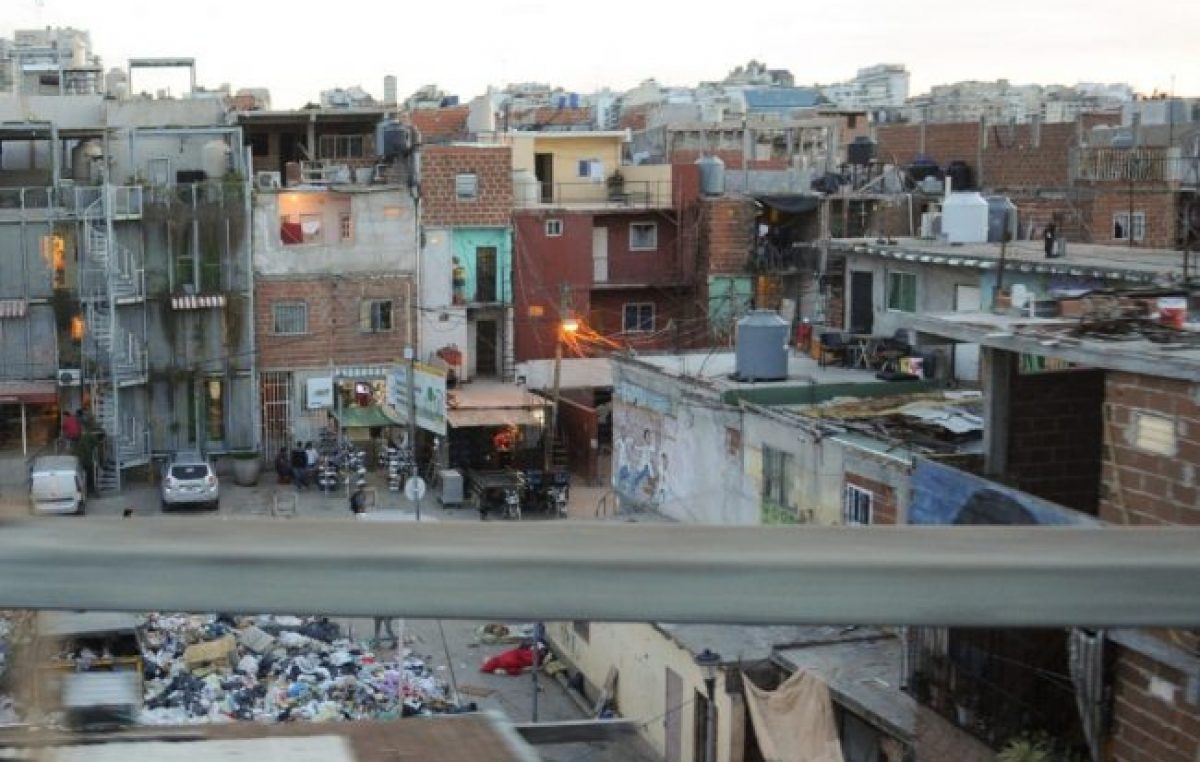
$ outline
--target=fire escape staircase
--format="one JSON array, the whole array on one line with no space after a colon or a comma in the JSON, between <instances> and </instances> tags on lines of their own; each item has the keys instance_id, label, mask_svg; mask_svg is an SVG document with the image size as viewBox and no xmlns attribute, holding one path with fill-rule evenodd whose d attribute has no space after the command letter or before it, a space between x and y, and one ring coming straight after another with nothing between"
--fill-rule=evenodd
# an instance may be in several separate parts
<instances>
[{"instance_id":1,"label":"fire escape staircase","mask_svg":"<svg viewBox=\"0 0 1200 762\"><path fill-rule=\"evenodd\" d=\"M146 422L121 413L121 388L147 383L148 370L145 341L123 327L119 318L119 305L141 303L145 296L144 270L139 266L133 253L121 245L114 236L112 222L113 188L105 184L98 199L86 207L82 215L84 248L81 295L86 307L86 343L93 370L90 380L92 414L104 437L94 459L96 489L103 495L121 490L124 470L150 463L149 429Z\"/></svg>"}]
</instances>

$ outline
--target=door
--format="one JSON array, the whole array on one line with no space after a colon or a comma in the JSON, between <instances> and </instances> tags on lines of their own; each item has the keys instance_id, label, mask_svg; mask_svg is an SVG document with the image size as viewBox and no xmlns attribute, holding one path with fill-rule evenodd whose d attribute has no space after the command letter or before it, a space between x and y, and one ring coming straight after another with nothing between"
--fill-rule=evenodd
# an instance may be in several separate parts
<instances>
[{"instance_id":1,"label":"door","mask_svg":"<svg viewBox=\"0 0 1200 762\"><path fill-rule=\"evenodd\" d=\"M953 345L953 359L955 380L973 383L979 382L979 344L958 343ZM981 308L981 295L979 286L965 285L955 285L955 312L978 312Z\"/></svg>"},{"instance_id":2,"label":"door","mask_svg":"<svg viewBox=\"0 0 1200 762\"><path fill-rule=\"evenodd\" d=\"M868 334L873 333L874 307L873 272L851 271L851 292L849 328L851 333Z\"/></svg>"},{"instance_id":3,"label":"door","mask_svg":"<svg viewBox=\"0 0 1200 762\"><path fill-rule=\"evenodd\" d=\"M666 686L664 710L665 740L665 762L682 762L682 681L678 675L668 668L665 672L666 678Z\"/></svg>"},{"instance_id":4,"label":"door","mask_svg":"<svg viewBox=\"0 0 1200 762\"><path fill-rule=\"evenodd\" d=\"M595 283L606 283L608 279L608 227L593 227L592 236L593 279Z\"/></svg>"},{"instance_id":5,"label":"door","mask_svg":"<svg viewBox=\"0 0 1200 762\"><path fill-rule=\"evenodd\" d=\"M480 303L493 303L497 301L497 247L476 247L476 274L475 283L476 287L475 302Z\"/></svg>"},{"instance_id":6,"label":"door","mask_svg":"<svg viewBox=\"0 0 1200 762\"><path fill-rule=\"evenodd\" d=\"M498 337L499 323L495 320L479 320L476 324L476 346L475 350L476 364L476 375L482 377L497 376L497 352L499 345Z\"/></svg>"},{"instance_id":7,"label":"door","mask_svg":"<svg viewBox=\"0 0 1200 762\"><path fill-rule=\"evenodd\" d=\"M537 153L535 157L535 176L540 185L542 203L552 203L554 199L553 154L547 153Z\"/></svg>"}]
</instances>

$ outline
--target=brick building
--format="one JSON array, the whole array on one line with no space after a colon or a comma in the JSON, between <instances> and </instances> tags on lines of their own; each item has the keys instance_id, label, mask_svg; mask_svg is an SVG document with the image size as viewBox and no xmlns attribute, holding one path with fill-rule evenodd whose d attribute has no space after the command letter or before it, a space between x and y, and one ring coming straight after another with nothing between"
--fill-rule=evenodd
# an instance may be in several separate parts
<instances>
[{"instance_id":1,"label":"brick building","mask_svg":"<svg viewBox=\"0 0 1200 762\"><path fill-rule=\"evenodd\" d=\"M512 152L507 145L446 144L423 147L420 184L422 204L420 355L427 362L440 354L460 378L510 378L513 364L512 233L510 217L513 203Z\"/></svg>"}]
</instances>

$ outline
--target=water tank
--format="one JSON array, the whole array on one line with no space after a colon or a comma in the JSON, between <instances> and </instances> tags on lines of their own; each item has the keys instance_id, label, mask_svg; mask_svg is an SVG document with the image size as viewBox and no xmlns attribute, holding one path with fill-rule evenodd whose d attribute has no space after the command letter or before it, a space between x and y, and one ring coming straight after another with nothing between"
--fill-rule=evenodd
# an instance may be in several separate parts
<instances>
[{"instance_id":1,"label":"water tank","mask_svg":"<svg viewBox=\"0 0 1200 762\"><path fill-rule=\"evenodd\" d=\"M395 121L389 121L382 124L379 129L381 134L379 143L383 148L382 154L385 158L390 159L408 155L411 151L411 133L407 126Z\"/></svg>"},{"instance_id":2,"label":"water tank","mask_svg":"<svg viewBox=\"0 0 1200 762\"><path fill-rule=\"evenodd\" d=\"M72 150L71 158L72 170L72 177L76 182L85 183L91 183L93 163L103 156L103 149L99 140L88 140L78 143Z\"/></svg>"},{"instance_id":3,"label":"water tank","mask_svg":"<svg viewBox=\"0 0 1200 762\"><path fill-rule=\"evenodd\" d=\"M541 192L541 187L533 171L526 169L519 169L512 172L514 203L518 208L535 206L540 202Z\"/></svg>"},{"instance_id":4,"label":"water tank","mask_svg":"<svg viewBox=\"0 0 1200 762\"><path fill-rule=\"evenodd\" d=\"M580 106L580 95L577 93L570 93L568 97L569 107L573 109L578 109Z\"/></svg>"},{"instance_id":5,"label":"water tank","mask_svg":"<svg viewBox=\"0 0 1200 762\"><path fill-rule=\"evenodd\" d=\"M973 177L973 173L970 166L964 161L959 160L955 160L950 162L946 170L946 174L951 180L953 189L966 190L974 188Z\"/></svg>"},{"instance_id":6,"label":"water tank","mask_svg":"<svg viewBox=\"0 0 1200 762\"><path fill-rule=\"evenodd\" d=\"M734 376L739 381L774 381L787 379L788 371L788 357L787 344L790 326L778 313L768 310L754 310L737 322L736 341L736 368Z\"/></svg>"},{"instance_id":7,"label":"water tank","mask_svg":"<svg viewBox=\"0 0 1200 762\"><path fill-rule=\"evenodd\" d=\"M209 179L223 179L229 171L229 158L231 151L227 143L223 140L217 139L206 142L201 149L201 168Z\"/></svg>"},{"instance_id":8,"label":"water tank","mask_svg":"<svg viewBox=\"0 0 1200 762\"><path fill-rule=\"evenodd\" d=\"M384 78L384 92L383 101L385 106L394 106L397 102L397 79L395 75L386 75Z\"/></svg>"},{"instance_id":9,"label":"water tank","mask_svg":"<svg viewBox=\"0 0 1200 762\"><path fill-rule=\"evenodd\" d=\"M699 167L701 192L707 196L722 196L725 191L725 164L718 156L703 156L694 163Z\"/></svg>"},{"instance_id":10,"label":"water tank","mask_svg":"<svg viewBox=\"0 0 1200 762\"><path fill-rule=\"evenodd\" d=\"M988 241L989 213L989 205L979 192L952 192L943 204L942 215L942 232L949 243L982 243Z\"/></svg>"},{"instance_id":11,"label":"water tank","mask_svg":"<svg viewBox=\"0 0 1200 762\"><path fill-rule=\"evenodd\" d=\"M866 136L857 136L854 141L847 146L847 157L848 163L852 165L863 166L869 165L876 155L876 143Z\"/></svg>"},{"instance_id":12,"label":"water tank","mask_svg":"<svg viewBox=\"0 0 1200 762\"><path fill-rule=\"evenodd\" d=\"M1017 207L1005 196L988 196L986 200L989 208L988 231L988 242L998 243L1004 241L1006 230L1008 240L1016 240L1018 233L1018 226Z\"/></svg>"}]
</instances>

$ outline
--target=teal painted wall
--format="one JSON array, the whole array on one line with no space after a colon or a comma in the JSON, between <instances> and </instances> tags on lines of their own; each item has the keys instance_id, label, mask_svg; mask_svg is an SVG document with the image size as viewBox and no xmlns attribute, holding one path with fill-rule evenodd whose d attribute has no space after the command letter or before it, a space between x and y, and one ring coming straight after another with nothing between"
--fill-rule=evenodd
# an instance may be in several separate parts
<instances>
[{"instance_id":1,"label":"teal painted wall","mask_svg":"<svg viewBox=\"0 0 1200 762\"><path fill-rule=\"evenodd\" d=\"M507 304L512 303L512 241L511 230L507 228L454 228L452 254L466 269L466 282L465 293L467 302L475 302L477 269L476 254L478 248L493 247L497 250L497 278L496 291L497 301ZM448 269L452 271L453 261Z\"/></svg>"},{"instance_id":2,"label":"teal painted wall","mask_svg":"<svg viewBox=\"0 0 1200 762\"><path fill-rule=\"evenodd\" d=\"M708 281L710 327L718 331L731 330L735 320L749 310L753 294L753 283L750 277L709 276Z\"/></svg>"}]
</instances>

